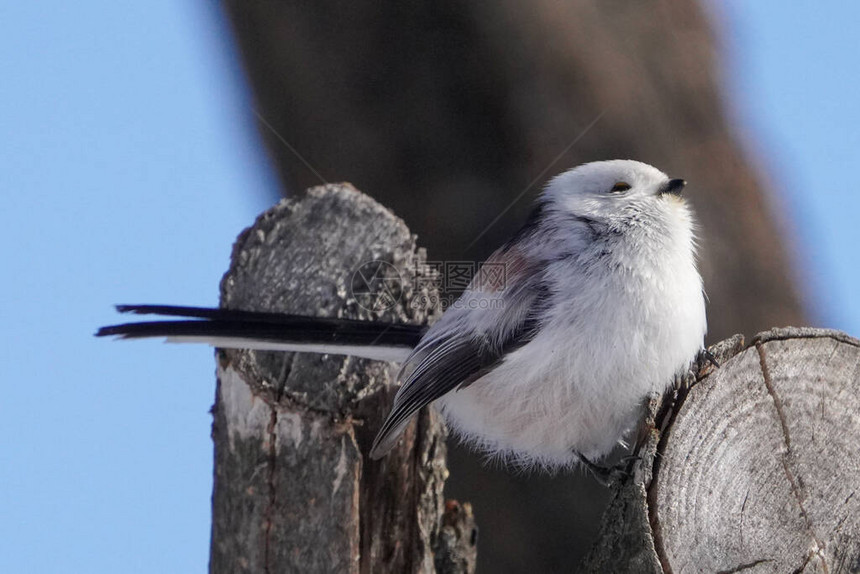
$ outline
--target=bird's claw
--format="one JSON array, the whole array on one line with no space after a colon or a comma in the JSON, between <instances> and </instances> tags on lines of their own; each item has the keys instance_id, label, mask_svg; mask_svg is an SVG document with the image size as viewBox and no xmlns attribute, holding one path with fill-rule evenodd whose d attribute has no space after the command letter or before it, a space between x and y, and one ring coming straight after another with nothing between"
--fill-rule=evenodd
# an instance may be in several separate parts
<instances>
[{"instance_id":1,"label":"bird's claw","mask_svg":"<svg viewBox=\"0 0 860 574\"><path fill-rule=\"evenodd\" d=\"M579 460L588 471L592 473L596 480L604 486L610 486L615 483L631 478L633 475L632 468L632 464L642 458L634 455L624 457L616 464L612 466L604 466L593 462L579 452L575 453Z\"/></svg>"},{"instance_id":2,"label":"bird's claw","mask_svg":"<svg viewBox=\"0 0 860 574\"><path fill-rule=\"evenodd\" d=\"M709 363L716 368L720 368L721 366L715 356L708 348L703 348L699 353L696 360L700 368L705 367Z\"/></svg>"},{"instance_id":3,"label":"bird's claw","mask_svg":"<svg viewBox=\"0 0 860 574\"><path fill-rule=\"evenodd\" d=\"M674 377L673 387L676 392L688 392L696 382L705 376L710 372L708 367L720 368L720 364L714 354L709 349L704 348L697 354L688 371L677 373Z\"/></svg>"},{"instance_id":4,"label":"bird's claw","mask_svg":"<svg viewBox=\"0 0 860 574\"><path fill-rule=\"evenodd\" d=\"M714 354L709 349L705 348L700 350L691 366L691 370L695 380L697 380L709 374L711 366L716 369L720 368L720 364Z\"/></svg>"}]
</instances>

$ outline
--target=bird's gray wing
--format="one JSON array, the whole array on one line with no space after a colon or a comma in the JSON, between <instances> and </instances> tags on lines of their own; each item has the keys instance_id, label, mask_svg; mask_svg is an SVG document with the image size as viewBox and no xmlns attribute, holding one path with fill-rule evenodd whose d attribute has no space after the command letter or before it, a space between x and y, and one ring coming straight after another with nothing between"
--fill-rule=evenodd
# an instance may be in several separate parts
<instances>
[{"instance_id":1,"label":"bird's gray wing","mask_svg":"<svg viewBox=\"0 0 860 574\"><path fill-rule=\"evenodd\" d=\"M503 302L497 316L490 322L499 328L479 332L470 327L476 320L470 313L491 312L484 309L465 310L450 309L437 324L433 326L403 365L399 377L403 384L396 395L393 408L376 437L371 453L372 458L380 458L393 447L406 425L420 409L447 393L464 387L493 370L502 362L507 354L531 340L538 329L541 312L546 300L546 290L541 288L539 275L530 271L525 265L513 268L520 276L509 277L508 286L500 296ZM504 257L509 262L514 262L515 253L505 252L495 254L488 262Z\"/></svg>"}]
</instances>

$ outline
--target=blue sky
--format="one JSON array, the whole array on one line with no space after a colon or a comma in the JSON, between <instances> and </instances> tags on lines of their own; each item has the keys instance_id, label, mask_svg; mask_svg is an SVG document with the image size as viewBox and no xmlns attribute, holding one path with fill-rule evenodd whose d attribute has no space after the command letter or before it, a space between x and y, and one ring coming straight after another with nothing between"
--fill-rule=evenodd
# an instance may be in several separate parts
<instances>
[{"instance_id":1,"label":"blue sky","mask_svg":"<svg viewBox=\"0 0 860 574\"><path fill-rule=\"evenodd\" d=\"M860 270L860 228L857 222L860 206L856 171L860 165L860 51L853 36L860 17L860 4L853 2L778 2L774 0L713 0L709 3L723 18L722 34L726 47L726 75L729 99L736 113L737 132L761 167L774 192L774 201L785 212L796 237L794 247L818 326L836 327L860 337L860 303L856 294Z\"/></svg>"},{"instance_id":2,"label":"blue sky","mask_svg":"<svg viewBox=\"0 0 860 574\"><path fill-rule=\"evenodd\" d=\"M207 568L212 458L209 409L214 391L211 349L168 346L150 342L116 343L91 338L95 327L117 321L110 305L117 302L169 302L216 305L218 280L226 268L233 239L267 204L277 186L255 137L249 101L227 34L211 3L154 1L137 7L112 3L6 3L0 10L0 164L2 267L0 307L3 400L0 410L0 572L202 572ZM854 169L860 164L858 52L852 44L854 23L860 20L860 4L732 0L720 3L729 93L738 133L771 181L776 201L792 219L819 323L860 334L860 304L853 295L860 263L860 227L855 222L860 206Z\"/></svg>"}]
</instances>

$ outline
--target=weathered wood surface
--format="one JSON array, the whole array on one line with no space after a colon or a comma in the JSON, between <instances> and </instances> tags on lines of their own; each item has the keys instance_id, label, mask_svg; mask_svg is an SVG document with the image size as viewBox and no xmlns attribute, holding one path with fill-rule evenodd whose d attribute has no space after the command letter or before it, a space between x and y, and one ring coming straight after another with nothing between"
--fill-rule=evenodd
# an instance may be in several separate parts
<instances>
[{"instance_id":1,"label":"weathered wood surface","mask_svg":"<svg viewBox=\"0 0 860 574\"><path fill-rule=\"evenodd\" d=\"M214 411L215 473L210 571L214 573L267 572L337 573L418 572L466 572L474 570L475 552L472 512L445 512L442 489L447 476L444 426L433 412L423 412L396 449L380 462L364 457L393 398L395 367L389 364L341 356L241 351L218 351L218 388ZM425 307L410 304L418 296L427 294L427 281L414 285L413 277L421 276L424 254L402 221L348 185L330 185L312 189L302 201L285 200L261 216L235 243L231 267L221 283L222 306L229 308L419 323L429 320ZM395 268L402 280L387 283L394 298L370 310L353 297L357 269L368 261L383 261Z\"/></svg>"},{"instance_id":2,"label":"weathered wood surface","mask_svg":"<svg viewBox=\"0 0 860 574\"><path fill-rule=\"evenodd\" d=\"M633 475L617 484L602 525L601 538L579 570L586 572L678 573L683 572L859 572L860 564L860 341L830 330L786 328L761 333L745 348L739 336L723 342L715 350L723 367L715 370L710 365L698 373L699 382L677 396L651 400L641 460L635 465Z\"/></svg>"}]
</instances>

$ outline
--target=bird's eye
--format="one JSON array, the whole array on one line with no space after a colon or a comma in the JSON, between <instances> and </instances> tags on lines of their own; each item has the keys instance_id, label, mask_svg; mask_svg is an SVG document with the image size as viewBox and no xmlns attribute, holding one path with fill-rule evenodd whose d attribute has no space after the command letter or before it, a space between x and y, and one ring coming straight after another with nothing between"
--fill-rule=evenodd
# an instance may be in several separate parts
<instances>
[{"instance_id":1,"label":"bird's eye","mask_svg":"<svg viewBox=\"0 0 860 574\"><path fill-rule=\"evenodd\" d=\"M632 188L627 182L619 181L609 190L613 193L619 193L624 192Z\"/></svg>"}]
</instances>

